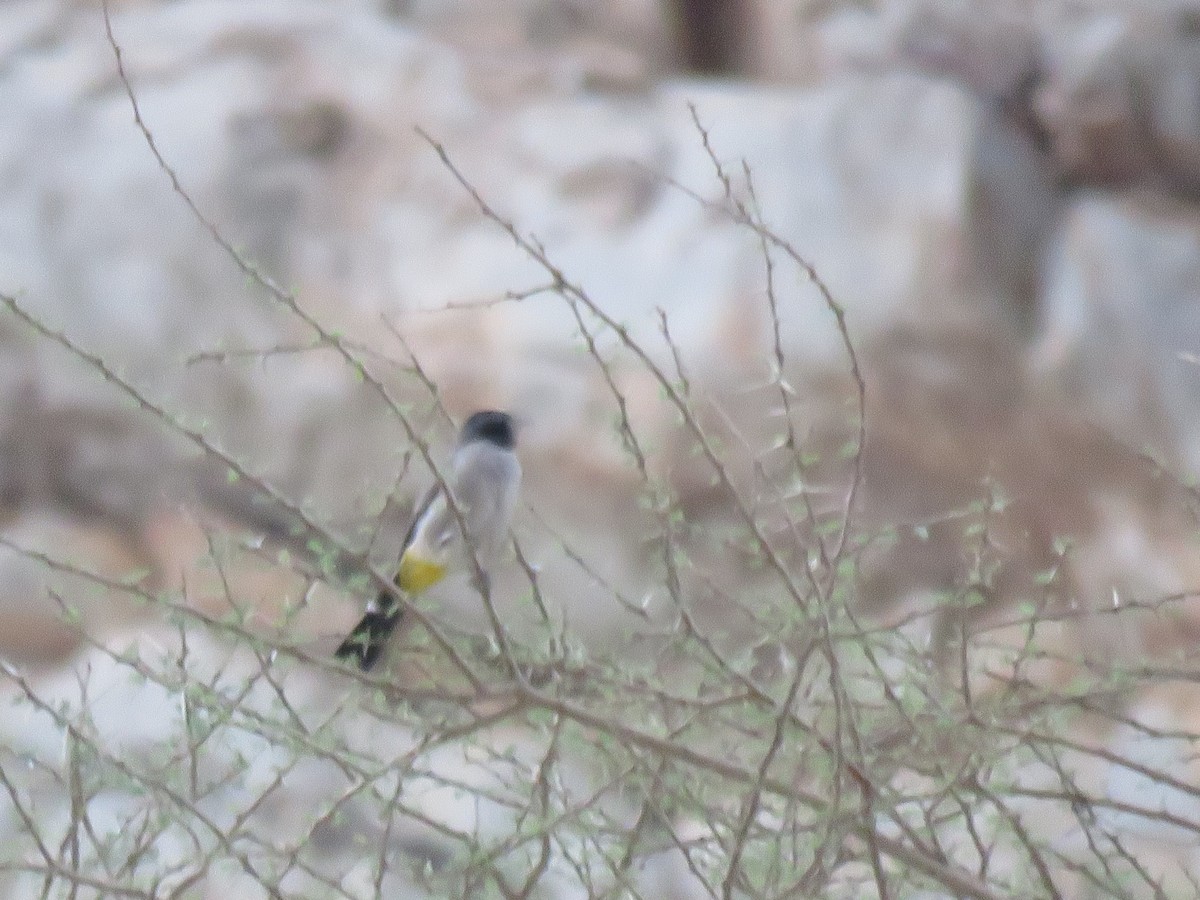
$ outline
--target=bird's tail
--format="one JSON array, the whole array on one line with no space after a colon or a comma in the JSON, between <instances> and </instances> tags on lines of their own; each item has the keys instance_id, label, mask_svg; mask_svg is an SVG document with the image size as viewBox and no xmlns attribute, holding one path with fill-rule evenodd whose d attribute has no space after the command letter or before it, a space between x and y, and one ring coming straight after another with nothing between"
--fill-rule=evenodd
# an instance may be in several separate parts
<instances>
[{"instance_id":1,"label":"bird's tail","mask_svg":"<svg viewBox=\"0 0 1200 900\"><path fill-rule=\"evenodd\" d=\"M375 607L367 612L335 652L336 659L351 660L363 671L369 671L379 659L391 634L400 622L404 611L387 592L381 592L376 602Z\"/></svg>"}]
</instances>

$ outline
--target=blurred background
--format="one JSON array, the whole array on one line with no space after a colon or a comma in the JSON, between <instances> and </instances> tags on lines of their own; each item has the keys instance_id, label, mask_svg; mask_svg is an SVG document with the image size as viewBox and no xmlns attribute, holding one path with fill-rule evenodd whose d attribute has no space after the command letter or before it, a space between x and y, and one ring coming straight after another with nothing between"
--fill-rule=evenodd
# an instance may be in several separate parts
<instances>
[{"instance_id":1,"label":"blurred background","mask_svg":"<svg viewBox=\"0 0 1200 900\"><path fill-rule=\"evenodd\" d=\"M861 552L858 607L883 621L964 584L986 588L981 618L1048 596L1073 608L1110 608L1189 591L1200 583L1193 509L1200 443L1200 3L1183 0L298 0L112 0L112 27L146 126L189 194L231 244L365 361L439 453L474 408L505 407L519 415L527 489L516 532L570 626L592 642L612 641L665 598L652 558L656 517L639 502L647 483L621 437L612 383L620 390L651 470L683 511L699 570L688 597L719 622L749 565L725 534L735 503L713 484L659 385L614 332L544 289L552 279L479 210L416 127L435 139L496 212L539 240L555 264L671 376L687 382L697 412L746 488L779 445L779 375L788 382L793 426L821 459L835 459L858 426L849 364L835 318L806 274L777 252L769 274L758 236L720 211L729 196L746 203L817 272L845 313L867 388L865 474L855 513L863 532L889 531ZM412 499L428 482L394 414L296 315L251 281L192 216L137 129L96 2L9 0L0 4L0 290L108 365L384 568L393 561ZM285 614L291 635L330 647L359 614L362 593L323 584L262 552L219 574L210 563L217 543L319 556L290 516L175 437L66 352L7 314L0 315L0 535L92 571L137 579L215 613L226 609L228 586L268 626ZM0 656L47 673L74 659L82 639L46 589L71 592L92 635L146 628L154 610L66 584L28 558L0 547ZM1183 658L1200 634L1199 612L1185 601L1173 614L1100 618L1063 629L1064 647L1106 658ZM523 573L513 564L499 591L518 622ZM984 509L997 566L980 576L979 511ZM1158 699L1174 725L1197 709L1174 694ZM827 507L841 503L847 472L829 466ZM484 622L460 585L444 598Z\"/></svg>"},{"instance_id":2,"label":"blurred background","mask_svg":"<svg viewBox=\"0 0 1200 900\"><path fill-rule=\"evenodd\" d=\"M501 405L521 415L529 499L547 532L579 542L601 572L635 593L646 589L638 529L628 527L640 481L613 421L618 410L568 303L539 289L550 280L466 194L415 127L439 141L493 208L544 243L554 262L670 373L676 366L752 460L776 437L770 402L752 393L772 375L776 326L800 435L820 450L847 438L848 365L834 319L802 271L782 263L773 278L775 320L758 236L710 206L724 194L693 117L701 123L733 192L814 267L844 309L868 387L866 478L860 509L866 525L937 524L996 485L1007 503L1012 575L997 591L1010 596L1072 543L1070 595L1181 591L1194 583L1189 478L1200 466L1200 206L1200 7L1193 3L664 0L493 2L123 2L113 3L113 27L147 126L191 197L234 246L359 351L441 447L471 409ZM396 416L293 315L251 282L191 216L136 128L95 3L12 0L0 6L0 278L27 308L89 350L359 548L371 539L385 569L412 495L423 487ZM199 514L256 533L286 533L274 514L47 340L0 316L0 522L17 544L68 551L108 570L145 569L167 587L209 546ZM656 384L607 327L590 326L661 474L693 522L719 522L729 501L710 489ZM864 603L881 607L962 581L961 529L953 522L914 545L905 536L865 561ZM0 556L0 617L0 647L16 659L59 661L75 646L29 561ZM316 617L333 634L350 618L357 600L343 597ZM439 412L409 365L414 356L445 405ZM603 631L607 614L581 601L583 619ZM118 615L106 600L92 615Z\"/></svg>"}]
</instances>

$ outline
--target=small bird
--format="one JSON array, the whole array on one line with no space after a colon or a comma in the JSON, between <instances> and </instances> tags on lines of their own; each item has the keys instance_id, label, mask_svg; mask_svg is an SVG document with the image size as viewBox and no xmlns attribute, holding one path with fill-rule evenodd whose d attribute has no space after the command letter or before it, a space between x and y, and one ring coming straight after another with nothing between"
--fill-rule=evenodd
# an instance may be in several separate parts
<instances>
[{"instance_id":1,"label":"small bird","mask_svg":"<svg viewBox=\"0 0 1200 900\"><path fill-rule=\"evenodd\" d=\"M465 539L454 511L440 485L434 485L419 504L403 544L403 550L394 583L406 595L415 596L437 584L454 568L470 568L470 550L485 570L500 550L509 528L521 480L521 468L514 451L515 439L513 418L505 412L488 410L473 413L462 427L446 481L466 528ZM354 629L334 653L338 659L352 660L365 672L378 661L390 636L401 620L404 609L385 591L381 591Z\"/></svg>"}]
</instances>

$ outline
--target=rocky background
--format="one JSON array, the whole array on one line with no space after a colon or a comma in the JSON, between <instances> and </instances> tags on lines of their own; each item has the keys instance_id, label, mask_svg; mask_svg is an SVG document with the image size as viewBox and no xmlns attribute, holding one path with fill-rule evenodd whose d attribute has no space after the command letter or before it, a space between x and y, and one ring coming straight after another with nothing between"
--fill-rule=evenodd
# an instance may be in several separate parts
<instances>
[{"instance_id":1,"label":"rocky background","mask_svg":"<svg viewBox=\"0 0 1200 900\"><path fill-rule=\"evenodd\" d=\"M1200 5L1193 2L721 0L343 0L114 1L111 22L145 125L189 196L235 248L360 354L441 452L458 420L484 405L511 408L521 417L526 496L516 535L573 629L600 646L623 640L633 616L612 592L658 604L639 477L615 424L617 408L586 341L594 339L648 448L650 467L685 512L718 586L693 584L697 608L720 620L720 593L746 577L734 552L713 536L730 518L729 502L692 464L695 455L658 386L610 328L579 321L540 267L485 215L434 151L427 134L498 213L539 240L555 264L663 368L688 378L712 428L742 436L747 466L767 451L777 397L757 388L782 365L805 439L829 458L850 437L848 362L835 318L806 274L781 258L770 284L758 235L715 208L727 197L704 141L743 200L814 268L842 308L867 388L867 438L858 521L893 534L862 554L861 609L885 623L968 578L972 503L995 496L1003 569L975 617L1000 621L1054 577L1059 600L1085 610L1129 606L1130 616L1086 617L1063 628L1062 647L1101 658L1186 660L1200 632L1200 611L1183 599L1168 618L1145 605L1198 587L1193 477L1200 468ZM11 0L0 7L0 288L340 535L386 569L424 474L403 429L374 391L286 307L245 276L173 190L135 122L98 5L80 0ZM264 630L285 621L289 634L319 657L357 617L363 591L304 573L321 564L293 518L155 421L71 356L8 313L0 315L0 538L91 571L136 580L217 615L234 593ZM54 598L70 595L93 639L177 641L147 605L93 592L21 553L0 549L0 655L55 697L92 650ZM1196 731L1193 690L1175 681L1123 698L1166 728ZM521 570L511 565L499 593L519 629ZM444 597L469 628L487 623L461 588ZM25 721L7 727L9 741L36 743ZM214 547L239 559L217 577ZM279 566L280 545L305 565Z\"/></svg>"}]
</instances>

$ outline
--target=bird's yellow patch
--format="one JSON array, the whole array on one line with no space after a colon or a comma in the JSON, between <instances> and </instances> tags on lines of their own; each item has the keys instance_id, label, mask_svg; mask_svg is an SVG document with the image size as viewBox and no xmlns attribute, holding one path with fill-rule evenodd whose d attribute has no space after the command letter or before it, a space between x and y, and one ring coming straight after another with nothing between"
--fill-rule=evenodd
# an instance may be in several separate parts
<instances>
[{"instance_id":1,"label":"bird's yellow patch","mask_svg":"<svg viewBox=\"0 0 1200 900\"><path fill-rule=\"evenodd\" d=\"M443 579L446 574L446 566L442 564L426 558L419 557L411 552L407 552L403 555L395 581L396 585L407 594L418 594L431 587Z\"/></svg>"}]
</instances>

